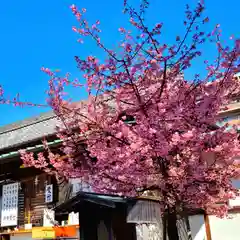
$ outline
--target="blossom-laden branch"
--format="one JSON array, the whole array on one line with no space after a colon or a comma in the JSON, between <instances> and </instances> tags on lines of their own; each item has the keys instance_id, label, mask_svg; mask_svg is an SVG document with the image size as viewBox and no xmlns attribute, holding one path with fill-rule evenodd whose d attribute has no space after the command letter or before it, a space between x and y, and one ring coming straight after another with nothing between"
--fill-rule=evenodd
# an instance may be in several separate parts
<instances>
[{"instance_id":1,"label":"blossom-laden branch","mask_svg":"<svg viewBox=\"0 0 240 240\"><path fill-rule=\"evenodd\" d=\"M13 98L7 97L2 86L0 84L0 104L11 105L18 107L49 107L49 105L47 104L34 103L20 100L20 95L18 94L14 97Z\"/></svg>"},{"instance_id":2,"label":"blossom-laden branch","mask_svg":"<svg viewBox=\"0 0 240 240\"><path fill-rule=\"evenodd\" d=\"M240 89L239 82L234 80L234 76L239 70L240 40L236 40L233 47L224 46L221 40L221 30L218 24L210 34L202 30L209 20L204 14L205 7L201 0L193 10L190 6L186 6L185 32L182 37L176 35L176 42L171 45L159 40L163 31L163 23L157 23L152 29L145 24L145 12L149 4L144 0L139 11L130 6L128 2L124 1L125 13L129 15L133 31L122 28L118 28L123 39L118 46L118 51L111 50L100 39L100 21L90 24L85 17L86 9L79 10L74 4L70 7L79 25L72 30L81 36L81 40L90 37L108 55L104 62L90 55L85 59L76 58L78 68L84 73L88 94L88 100L78 103L72 103L65 94L66 85L81 89L85 87L79 80L71 80L70 75L61 77L48 69L42 68L50 77L49 83L48 102L62 123L57 130L59 138L63 140L62 152L67 156L64 160L50 151L47 158L40 154L36 160L32 153L23 153L22 158L27 165L33 165L51 172L50 163L59 174L69 177L80 177L88 181L97 192L107 192L135 196L147 190L158 191L163 198L166 206L174 208L178 205L184 207L203 208L220 216L227 212L227 201L237 195L237 190L233 188L231 181L239 172L234 166L234 157L240 154L240 149L235 128L227 132L227 125L214 127L219 118L218 114ZM183 75L184 71L190 68L193 61L201 55L202 44L210 42L215 44L218 52L216 59L213 63L205 61L207 74L203 79L197 72L192 80L186 81ZM223 206L216 207L218 202L226 202Z\"/></svg>"}]
</instances>

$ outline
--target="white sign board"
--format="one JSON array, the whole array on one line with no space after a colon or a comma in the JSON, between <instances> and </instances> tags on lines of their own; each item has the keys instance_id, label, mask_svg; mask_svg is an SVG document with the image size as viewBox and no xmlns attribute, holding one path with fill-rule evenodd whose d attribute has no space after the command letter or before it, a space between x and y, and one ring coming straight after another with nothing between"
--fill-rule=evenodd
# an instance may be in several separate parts
<instances>
[{"instance_id":1,"label":"white sign board","mask_svg":"<svg viewBox=\"0 0 240 240\"><path fill-rule=\"evenodd\" d=\"M46 185L45 190L45 202L47 203L51 203L53 200L53 186L51 183L50 185Z\"/></svg>"},{"instance_id":2,"label":"white sign board","mask_svg":"<svg viewBox=\"0 0 240 240\"><path fill-rule=\"evenodd\" d=\"M46 227L54 226L55 220L55 212L53 210L49 209L44 209L44 215L43 222L43 226Z\"/></svg>"},{"instance_id":3,"label":"white sign board","mask_svg":"<svg viewBox=\"0 0 240 240\"><path fill-rule=\"evenodd\" d=\"M11 226L16 226L18 221L18 195L19 183L14 183L12 184L4 185L2 189L2 202L1 221L1 225L2 227Z\"/></svg>"},{"instance_id":4,"label":"white sign board","mask_svg":"<svg viewBox=\"0 0 240 240\"><path fill-rule=\"evenodd\" d=\"M68 221L68 225L78 225L79 223L79 213L77 212L78 213L71 212L70 214L69 212Z\"/></svg>"},{"instance_id":5,"label":"white sign board","mask_svg":"<svg viewBox=\"0 0 240 240\"><path fill-rule=\"evenodd\" d=\"M25 230L29 230L32 229L32 223L27 223L29 224L24 224L24 228Z\"/></svg>"}]
</instances>

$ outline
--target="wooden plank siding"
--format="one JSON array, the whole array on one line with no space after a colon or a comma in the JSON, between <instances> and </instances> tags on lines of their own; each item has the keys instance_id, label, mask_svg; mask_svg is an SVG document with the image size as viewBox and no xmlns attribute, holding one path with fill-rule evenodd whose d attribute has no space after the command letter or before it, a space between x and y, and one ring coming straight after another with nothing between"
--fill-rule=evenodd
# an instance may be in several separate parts
<instances>
[{"instance_id":1,"label":"wooden plank siding","mask_svg":"<svg viewBox=\"0 0 240 240\"><path fill-rule=\"evenodd\" d=\"M47 207L48 206L45 202L45 186L48 184L54 184L53 188L56 189L58 188L53 176L49 176L45 173L44 173L37 176L26 179L21 182L21 189L19 196L19 227L23 227L25 225L23 224L32 223L32 226L42 226L43 224L43 209ZM54 202L50 205L52 205L57 201L58 197L57 198L58 191L54 190Z\"/></svg>"}]
</instances>

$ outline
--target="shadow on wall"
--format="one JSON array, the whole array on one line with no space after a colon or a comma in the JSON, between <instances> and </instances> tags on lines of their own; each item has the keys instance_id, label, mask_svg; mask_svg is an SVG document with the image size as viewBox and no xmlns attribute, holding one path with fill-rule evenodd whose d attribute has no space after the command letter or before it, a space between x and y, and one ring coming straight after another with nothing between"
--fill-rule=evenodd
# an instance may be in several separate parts
<instances>
[{"instance_id":1,"label":"shadow on wall","mask_svg":"<svg viewBox=\"0 0 240 240\"><path fill-rule=\"evenodd\" d=\"M205 226L204 215L193 215L195 216L190 216L189 219L190 228L191 230L192 240L205 240L206 238L206 231Z\"/></svg>"}]
</instances>

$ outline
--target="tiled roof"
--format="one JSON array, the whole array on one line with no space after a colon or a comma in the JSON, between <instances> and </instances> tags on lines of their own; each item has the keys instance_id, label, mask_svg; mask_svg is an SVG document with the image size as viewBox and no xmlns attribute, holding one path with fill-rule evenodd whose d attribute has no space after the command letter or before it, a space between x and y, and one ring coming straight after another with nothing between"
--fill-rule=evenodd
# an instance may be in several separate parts
<instances>
[{"instance_id":1,"label":"tiled roof","mask_svg":"<svg viewBox=\"0 0 240 240\"><path fill-rule=\"evenodd\" d=\"M31 118L11 124L1 127L0 128L0 150L2 150L6 148L14 147L28 142L36 140L46 136L53 135L55 132L55 128L57 123L57 119L53 112L48 112L35 117Z\"/></svg>"}]
</instances>

